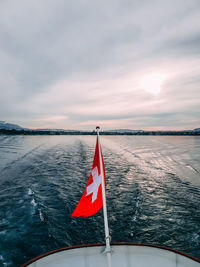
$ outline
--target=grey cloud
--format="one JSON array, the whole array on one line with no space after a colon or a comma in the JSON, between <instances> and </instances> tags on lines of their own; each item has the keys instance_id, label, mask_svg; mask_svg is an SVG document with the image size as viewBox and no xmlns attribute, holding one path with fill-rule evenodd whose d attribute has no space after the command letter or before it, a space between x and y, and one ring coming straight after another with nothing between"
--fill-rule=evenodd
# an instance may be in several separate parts
<instances>
[{"instance_id":1,"label":"grey cloud","mask_svg":"<svg viewBox=\"0 0 200 267\"><path fill-rule=\"evenodd\" d=\"M158 48L158 52L160 49L162 53L163 49L164 50L166 54L179 56L179 57L184 55L185 56L200 56L200 36L199 34L195 34L197 35L188 36L180 38L174 38L170 40L169 40Z\"/></svg>"},{"instance_id":2,"label":"grey cloud","mask_svg":"<svg viewBox=\"0 0 200 267\"><path fill-rule=\"evenodd\" d=\"M50 86L64 79L68 80L75 79L80 80L80 76L89 80L93 77L99 80L109 76L118 78L122 74L128 73L132 71L133 75L139 70L144 70L150 66L159 65L165 60L175 61L179 58L184 58L188 56L196 58L199 54L199 40L197 20L200 4L198 0L189 0L185 1L177 0L164 2L156 0L146 1L76 1L48 1L48 6L45 2L20 0L15 3L11 1L1 1L0 6L0 70L6 81L0 81L0 110L2 119L12 119L26 117L32 119L36 116L51 113L66 102L66 105L88 105L92 102L99 101L90 98L86 88L84 96L81 89L77 88L75 95L71 94L69 87L65 89L69 91L67 97L61 101L42 106L37 105L31 106L32 98L46 91L47 95ZM72 120L83 121L87 118L93 119L97 118L107 119L117 118L122 119L134 117L134 114L118 115L90 115L74 114L69 111L67 115L71 116ZM181 98L188 98L187 88L192 84L189 79L193 79L193 98L199 97L198 89L199 83L196 72L192 78L181 76L174 79L181 79L185 86ZM173 90L168 87L165 96L166 105L177 99L181 89L176 85L172 85ZM135 97L135 102L145 102L147 95ZM118 101L120 91L112 96ZM128 98L133 97L130 92ZM154 120L149 115L148 119ZM188 106L192 109L192 103Z\"/></svg>"}]
</instances>

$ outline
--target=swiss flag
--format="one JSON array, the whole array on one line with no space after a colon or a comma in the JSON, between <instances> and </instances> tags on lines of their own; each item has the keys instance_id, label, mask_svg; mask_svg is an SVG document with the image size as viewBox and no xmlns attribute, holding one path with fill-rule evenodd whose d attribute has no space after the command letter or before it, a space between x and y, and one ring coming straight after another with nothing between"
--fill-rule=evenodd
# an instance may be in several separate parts
<instances>
[{"instance_id":1,"label":"swiss flag","mask_svg":"<svg viewBox=\"0 0 200 267\"><path fill-rule=\"evenodd\" d=\"M100 161L102 159L103 174L104 180L105 182L105 171L102 153L101 151L101 159L100 158L99 152L98 135L97 137L96 146L92 168L86 188L77 206L72 215L74 217L88 217L95 214L101 209L103 205L102 190L102 175L100 165Z\"/></svg>"}]
</instances>

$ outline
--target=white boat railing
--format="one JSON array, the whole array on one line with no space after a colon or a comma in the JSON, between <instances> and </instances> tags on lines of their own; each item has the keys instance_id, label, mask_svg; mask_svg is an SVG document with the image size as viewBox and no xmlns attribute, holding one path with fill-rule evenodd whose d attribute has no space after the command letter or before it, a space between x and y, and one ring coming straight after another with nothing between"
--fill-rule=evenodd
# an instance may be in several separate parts
<instances>
[{"instance_id":1,"label":"white boat railing","mask_svg":"<svg viewBox=\"0 0 200 267\"><path fill-rule=\"evenodd\" d=\"M192 256L186 254L177 250L157 245L146 244L126 243L111 243L111 249L112 265L116 267L147 267L199 267L200 260ZM100 267L107 266L106 256L104 252L105 248L105 244L92 244L90 245L84 245L61 248L53 251L48 252L35 258L24 264L20 267L48 267L58 267L72 267Z\"/></svg>"}]
</instances>

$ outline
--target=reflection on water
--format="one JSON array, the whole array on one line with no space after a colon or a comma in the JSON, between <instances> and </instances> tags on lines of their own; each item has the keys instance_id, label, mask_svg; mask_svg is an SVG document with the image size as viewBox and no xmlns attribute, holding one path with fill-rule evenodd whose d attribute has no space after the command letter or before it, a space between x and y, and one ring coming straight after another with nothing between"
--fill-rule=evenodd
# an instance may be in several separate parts
<instances>
[{"instance_id":1,"label":"reflection on water","mask_svg":"<svg viewBox=\"0 0 200 267\"><path fill-rule=\"evenodd\" d=\"M95 144L95 136L0 136L0 266L17 266L35 256L60 247L71 245L104 242L104 231L102 211L89 218L72 218L71 215L83 192L91 169ZM199 248L200 244L200 213L199 209L200 201L200 137L144 136L103 136L101 139L106 170L107 180L107 198L109 222L112 241L120 242L121 241L158 244L168 246L182 251L200 258Z\"/></svg>"}]
</instances>

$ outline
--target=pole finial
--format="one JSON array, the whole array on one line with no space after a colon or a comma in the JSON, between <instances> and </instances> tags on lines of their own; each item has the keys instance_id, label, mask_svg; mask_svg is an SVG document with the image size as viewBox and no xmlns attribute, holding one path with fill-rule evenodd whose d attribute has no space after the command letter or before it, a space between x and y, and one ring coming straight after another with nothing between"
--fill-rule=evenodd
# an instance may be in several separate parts
<instances>
[{"instance_id":1,"label":"pole finial","mask_svg":"<svg viewBox=\"0 0 200 267\"><path fill-rule=\"evenodd\" d=\"M96 126L96 129L100 129L100 126Z\"/></svg>"}]
</instances>

